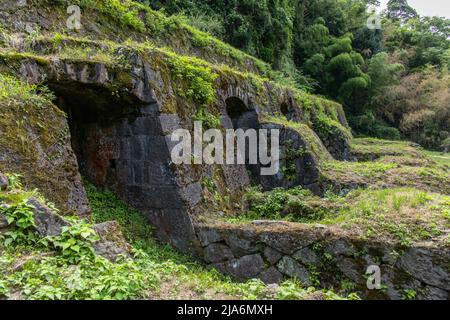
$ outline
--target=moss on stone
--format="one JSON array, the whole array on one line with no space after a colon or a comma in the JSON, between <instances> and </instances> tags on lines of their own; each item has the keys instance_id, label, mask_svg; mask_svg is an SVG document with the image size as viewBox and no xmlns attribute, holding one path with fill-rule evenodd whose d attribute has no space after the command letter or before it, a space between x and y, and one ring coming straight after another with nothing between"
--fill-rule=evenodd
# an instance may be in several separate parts
<instances>
[{"instance_id":1,"label":"moss on stone","mask_svg":"<svg viewBox=\"0 0 450 320\"><path fill-rule=\"evenodd\" d=\"M70 146L70 134L64 113L50 102L53 97L46 88L33 85L29 85L9 76L0 74L0 151L2 155L0 163L0 171L18 173L22 175L27 186L39 189L62 209L66 210L71 205L69 200L70 186L77 178L78 170L73 153L68 147Z\"/></svg>"},{"instance_id":2,"label":"moss on stone","mask_svg":"<svg viewBox=\"0 0 450 320\"><path fill-rule=\"evenodd\" d=\"M316 156L319 161L325 161L333 159L319 138L314 132L307 124L298 122L291 121L287 120L284 116L264 116L264 121L275 123L294 130L298 132L307 142L309 146L310 151Z\"/></svg>"}]
</instances>

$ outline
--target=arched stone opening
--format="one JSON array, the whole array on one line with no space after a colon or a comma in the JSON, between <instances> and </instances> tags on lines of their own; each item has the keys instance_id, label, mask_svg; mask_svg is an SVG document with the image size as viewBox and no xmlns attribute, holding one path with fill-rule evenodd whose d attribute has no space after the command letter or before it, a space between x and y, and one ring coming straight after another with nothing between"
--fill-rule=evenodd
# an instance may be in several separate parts
<instances>
[{"instance_id":1,"label":"arched stone opening","mask_svg":"<svg viewBox=\"0 0 450 320\"><path fill-rule=\"evenodd\" d=\"M66 83L48 83L49 88L57 95L56 105L67 113L71 133L72 147L77 157L81 174L100 188L107 188L113 191L125 202L143 213L155 228L155 235L161 240L172 244L182 250L187 250L193 238L192 225L183 200L173 171L170 166L170 154L161 126L159 110L157 103L144 103L131 94L113 95L109 89L98 86L81 84L76 82Z\"/></svg>"},{"instance_id":2,"label":"arched stone opening","mask_svg":"<svg viewBox=\"0 0 450 320\"><path fill-rule=\"evenodd\" d=\"M283 102L280 106L280 110L283 115L289 120L293 120L295 114L291 103L285 102Z\"/></svg>"},{"instance_id":3,"label":"arched stone opening","mask_svg":"<svg viewBox=\"0 0 450 320\"><path fill-rule=\"evenodd\" d=\"M258 130L260 127L259 119L256 110L248 108L244 102L240 98L236 97L231 97L225 100L226 105L226 109L227 113L231 120L232 125L234 130L241 129L245 131L252 129L256 130L256 140L252 142L248 137L246 138L245 153L245 159L246 167L250 174L250 178L255 184L260 182L260 164L250 164L249 157L249 148L251 143L257 143L259 138L258 134Z\"/></svg>"},{"instance_id":4,"label":"arched stone opening","mask_svg":"<svg viewBox=\"0 0 450 320\"><path fill-rule=\"evenodd\" d=\"M225 100L227 113L231 120L233 125L233 128L236 129L240 128L245 130L246 129L259 129L259 122L257 112L253 109L249 109L246 105L240 98L235 97L231 97Z\"/></svg>"}]
</instances>

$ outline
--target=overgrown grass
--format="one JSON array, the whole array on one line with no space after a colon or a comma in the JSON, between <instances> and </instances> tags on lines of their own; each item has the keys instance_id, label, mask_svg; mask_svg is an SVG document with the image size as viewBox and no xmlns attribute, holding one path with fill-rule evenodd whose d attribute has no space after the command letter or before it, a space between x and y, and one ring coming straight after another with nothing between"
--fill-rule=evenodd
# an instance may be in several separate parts
<instances>
[{"instance_id":1,"label":"overgrown grass","mask_svg":"<svg viewBox=\"0 0 450 320\"><path fill-rule=\"evenodd\" d=\"M385 156L404 156L423 157L422 150L418 149L417 146L413 146L411 142L405 141L396 141L384 140L373 138L356 138L351 140L351 150L353 154L357 156L359 160L373 160Z\"/></svg>"},{"instance_id":2,"label":"overgrown grass","mask_svg":"<svg viewBox=\"0 0 450 320\"><path fill-rule=\"evenodd\" d=\"M260 60L249 55L219 40L207 33L199 30L191 26L187 17L183 15L166 16L161 12L153 10L149 7L134 1L128 0L108 0L104 1L86 0L75 0L67 3L80 5L82 9L87 9L99 12L109 17L122 29L127 29L144 34L152 39L164 42L169 39L175 42L177 37L183 37L183 46L186 46L186 38L194 49L201 48L206 52L224 58L228 58L236 64L246 68L248 63L252 64L258 72L264 73L270 70L269 65ZM60 2L67 2L63 0Z\"/></svg>"},{"instance_id":3,"label":"overgrown grass","mask_svg":"<svg viewBox=\"0 0 450 320\"><path fill-rule=\"evenodd\" d=\"M318 136L314 132L306 123L303 123L287 120L285 116L279 115L275 116L265 116L264 121L275 123L280 125L288 129L296 130L301 136L308 143L308 147L313 154L317 156L319 160L324 161L333 159L328 152Z\"/></svg>"},{"instance_id":4,"label":"overgrown grass","mask_svg":"<svg viewBox=\"0 0 450 320\"><path fill-rule=\"evenodd\" d=\"M21 102L36 103L41 105L49 102L53 100L54 96L46 87L40 86L33 84L28 84L12 76L0 73L0 100L4 100L16 102Z\"/></svg>"},{"instance_id":5,"label":"overgrown grass","mask_svg":"<svg viewBox=\"0 0 450 320\"><path fill-rule=\"evenodd\" d=\"M343 233L365 239L375 239L379 241L396 241L407 247L414 242L435 239L441 236L448 239L448 229L450 225L450 196L426 192L411 188L400 188L377 190L357 189L344 196L339 196L330 192L326 193L324 198L313 196L309 191L296 188L290 190L276 189L266 194L253 187L247 191L245 198L247 205L248 211L234 218L226 219L232 222L244 222L263 218L304 223L317 223L341 228Z\"/></svg>"},{"instance_id":6,"label":"overgrown grass","mask_svg":"<svg viewBox=\"0 0 450 320\"><path fill-rule=\"evenodd\" d=\"M429 151L424 151L432 160L448 168L450 168L450 153L437 152Z\"/></svg>"},{"instance_id":7,"label":"overgrown grass","mask_svg":"<svg viewBox=\"0 0 450 320\"><path fill-rule=\"evenodd\" d=\"M322 164L322 167L325 171L332 172L338 176L346 176L351 173L360 176L368 178L374 178L384 174L389 170L397 167L397 164L393 163L371 162L373 161L363 162L353 162L333 161L329 161Z\"/></svg>"},{"instance_id":8,"label":"overgrown grass","mask_svg":"<svg viewBox=\"0 0 450 320\"><path fill-rule=\"evenodd\" d=\"M146 259L153 264L154 269L152 272L157 274L161 281L170 283L173 288L168 292L166 287L159 287L151 293L160 298L173 298L191 296L199 298L278 299L305 299L317 289L311 288L302 288L301 284L294 280L287 281L282 284L277 292L271 292L267 290L267 286L257 279L243 283L235 282L230 278L221 274L214 269L205 266L188 255L179 253L168 246L155 243L153 239L149 237L151 229L140 213L128 207L109 191L100 191L91 185L87 183L87 191L93 210L93 216L97 223L106 220L115 220L120 223L128 236L128 238L133 245L138 245L146 253ZM324 299L341 299L340 296L329 290L325 290L323 294ZM356 298L352 294L349 298Z\"/></svg>"},{"instance_id":9,"label":"overgrown grass","mask_svg":"<svg viewBox=\"0 0 450 320\"><path fill-rule=\"evenodd\" d=\"M360 162L334 161L328 161L321 163L321 174L323 181L344 192L359 186L378 188L412 187L422 190L445 194L450 193L450 176L449 167L437 162L422 149L408 142L396 141L387 141L370 138L354 139L351 145L351 149L352 156Z\"/></svg>"},{"instance_id":10,"label":"overgrown grass","mask_svg":"<svg viewBox=\"0 0 450 320\"><path fill-rule=\"evenodd\" d=\"M65 228L60 236L40 238L33 232L34 220L32 208L21 205L30 197L39 195L35 192L29 193L11 186L7 191L0 193L2 199L8 203L10 207L0 209L0 214L6 214L10 223L14 225L15 241L5 241L11 239L12 233L1 234L2 240L0 247L0 296L19 297L29 299L145 299L159 298L164 299L191 298L224 299L306 299L313 293L318 294L314 288L304 288L295 280L285 281L276 291L270 290L260 280L253 280L243 283L234 282L214 269L206 267L188 256L176 252L168 246L156 244L150 237L151 230L146 220L136 211L128 207L109 191L99 191L87 182L87 192L92 205L94 221L98 222L113 219L120 223L132 245L141 249L133 249L131 258L121 257L114 263L92 253L93 232L90 225L76 218L69 218L73 226ZM324 290L321 294L324 299L343 299L331 290ZM16 235L26 232L29 237L25 238ZM358 297L352 294L347 297L353 299Z\"/></svg>"}]
</instances>

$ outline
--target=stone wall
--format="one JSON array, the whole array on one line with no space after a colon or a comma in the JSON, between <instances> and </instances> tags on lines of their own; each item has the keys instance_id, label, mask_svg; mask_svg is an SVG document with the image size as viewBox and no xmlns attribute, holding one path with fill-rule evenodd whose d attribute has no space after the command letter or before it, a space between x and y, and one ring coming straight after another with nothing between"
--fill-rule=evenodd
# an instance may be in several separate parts
<instances>
[{"instance_id":1,"label":"stone wall","mask_svg":"<svg viewBox=\"0 0 450 320\"><path fill-rule=\"evenodd\" d=\"M43 105L36 103L7 103L4 99L0 99L0 171L11 174L20 174L23 185L31 189L38 188L47 199L57 205L62 213L69 215L89 216L90 210L87 198L82 183L76 158L70 144L70 138L69 127L65 115L54 105L50 103Z\"/></svg>"},{"instance_id":2,"label":"stone wall","mask_svg":"<svg viewBox=\"0 0 450 320\"><path fill-rule=\"evenodd\" d=\"M312 244L317 237L314 233L307 234L277 233L276 225L267 225L266 236L263 241L256 240L245 228L230 229L230 233L224 237L221 230L211 230L211 235L220 234L219 238L211 240L200 231L196 236L194 225L208 208L203 200L205 195L201 180L212 175L209 166L195 165L175 165L171 163L170 152L173 146L170 136L174 129L181 128L192 129L192 115L166 112L167 95L176 91L171 87L160 87L155 91L157 85L163 85L161 72L152 68L150 64L132 51L128 57L131 65L123 82L123 71L100 63L77 61L51 60L46 64L39 64L28 57L19 63L18 72L31 83L45 82L56 92L58 106L67 112L71 130L72 144L82 173L99 186L113 189L124 200L147 216L160 240L170 243L180 250L192 253L215 265L221 271L234 275L238 278L261 277L267 282L278 281L287 276L296 276L307 282L309 276L304 265L298 263L292 255L307 244ZM289 187L300 184L315 190L319 175L316 155L312 153L310 143L302 136L302 132L273 123L262 121L265 106L258 105L258 96L243 84L230 82L220 86L217 91L224 128L233 128L233 122L226 108L226 101L231 97L241 100L249 114L256 115L257 126L281 129L283 150L282 161L292 161L295 168L292 181L284 175L278 176L271 181L259 181L269 189L280 186ZM213 181L236 198L250 183L250 177L245 166L225 166L221 166L223 176L215 177ZM287 156L288 142L293 143L292 148L302 152L292 157ZM265 94L272 100L283 100L284 96L276 96L268 90ZM274 101L272 108L276 111L281 105ZM298 243L299 247L292 247L292 243ZM235 125L240 126L239 118Z\"/></svg>"},{"instance_id":3,"label":"stone wall","mask_svg":"<svg viewBox=\"0 0 450 320\"><path fill-rule=\"evenodd\" d=\"M225 274L229 274L239 280L258 278L267 283L276 283L290 277L295 277L306 286L327 287L339 290L344 286L350 291L359 293L363 298L380 299L402 299L406 290L416 290L418 299L448 299L450 291L450 247L437 247L431 243L420 243L406 249L394 244L365 241L344 236L337 231L321 225L308 226L299 224L273 221L255 221L247 224L209 223L196 226L197 233L203 248L203 259ZM367 285L366 269L373 265L380 267L382 288L378 290L368 290Z\"/></svg>"}]
</instances>

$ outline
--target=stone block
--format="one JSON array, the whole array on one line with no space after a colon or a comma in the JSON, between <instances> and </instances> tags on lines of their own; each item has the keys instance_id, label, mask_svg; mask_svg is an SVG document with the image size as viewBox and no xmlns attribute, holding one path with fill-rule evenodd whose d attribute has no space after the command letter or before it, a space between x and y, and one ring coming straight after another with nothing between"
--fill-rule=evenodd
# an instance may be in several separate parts
<instances>
[{"instance_id":1,"label":"stone block","mask_svg":"<svg viewBox=\"0 0 450 320\"><path fill-rule=\"evenodd\" d=\"M34 207L33 212L34 210L35 226L36 230L39 235L43 237L48 236L56 236L61 234L62 228L71 225L64 218L60 216L55 213L49 208L42 204L35 198L28 199L28 204Z\"/></svg>"},{"instance_id":2,"label":"stone block","mask_svg":"<svg viewBox=\"0 0 450 320\"><path fill-rule=\"evenodd\" d=\"M213 264L219 271L232 276L239 280L246 280L251 279L256 277L263 271L264 267L264 263L262 258L260 254L256 254L245 256L225 263Z\"/></svg>"},{"instance_id":3,"label":"stone block","mask_svg":"<svg viewBox=\"0 0 450 320\"><path fill-rule=\"evenodd\" d=\"M7 177L1 173L0 174L0 191L3 191L7 189L9 182Z\"/></svg>"},{"instance_id":4,"label":"stone block","mask_svg":"<svg viewBox=\"0 0 450 320\"><path fill-rule=\"evenodd\" d=\"M276 269L276 268L272 266L268 269L262 272L258 277L260 279L266 284L273 284L281 282L283 279L283 274Z\"/></svg>"},{"instance_id":5,"label":"stone block","mask_svg":"<svg viewBox=\"0 0 450 320\"><path fill-rule=\"evenodd\" d=\"M296 277L302 284L306 286L310 286L311 284L310 276L308 271L304 266L300 264L289 256L284 256L279 262L277 265L278 270L282 273L290 277Z\"/></svg>"},{"instance_id":6,"label":"stone block","mask_svg":"<svg viewBox=\"0 0 450 320\"><path fill-rule=\"evenodd\" d=\"M301 249L294 253L293 258L298 261L305 265L316 265L320 263L320 259L314 251L307 247Z\"/></svg>"},{"instance_id":7,"label":"stone block","mask_svg":"<svg viewBox=\"0 0 450 320\"><path fill-rule=\"evenodd\" d=\"M229 247L223 244L219 243L213 243L204 249L204 260L210 263L216 263L230 260L234 259L234 257Z\"/></svg>"},{"instance_id":8,"label":"stone block","mask_svg":"<svg viewBox=\"0 0 450 320\"><path fill-rule=\"evenodd\" d=\"M219 232L217 230L210 228L212 229L207 228L209 229L199 229L197 232L198 237L202 246L207 246L212 243L221 241L223 239Z\"/></svg>"},{"instance_id":9,"label":"stone block","mask_svg":"<svg viewBox=\"0 0 450 320\"><path fill-rule=\"evenodd\" d=\"M264 250L264 256L271 265L273 265L277 263L282 257L283 255L278 251L270 247L265 247Z\"/></svg>"}]
</instances>

